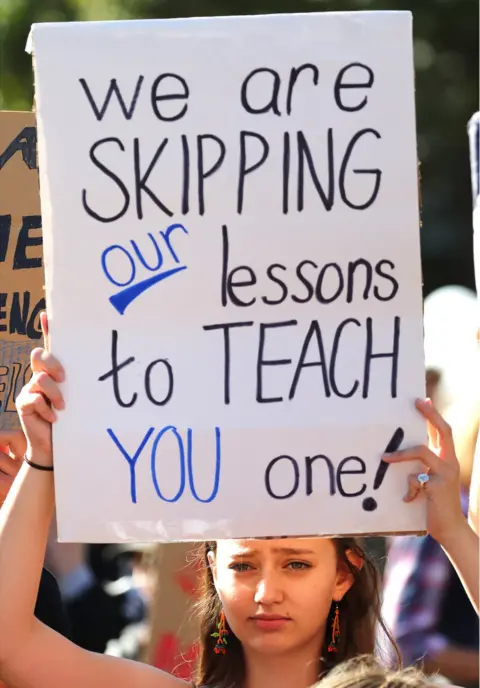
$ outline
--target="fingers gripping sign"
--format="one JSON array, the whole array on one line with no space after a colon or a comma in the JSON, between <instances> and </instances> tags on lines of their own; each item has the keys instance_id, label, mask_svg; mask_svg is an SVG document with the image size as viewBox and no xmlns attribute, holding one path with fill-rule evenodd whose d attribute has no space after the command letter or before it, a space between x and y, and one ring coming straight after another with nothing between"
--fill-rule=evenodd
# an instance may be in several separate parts
<instances>
[{"instance_id":1,"label":"fingers gripping sign","mask_svg":"<svg viewBox=\"0 0 480 688\"><path fill-rule=\"evenodd\" d=\"M17 400L17 408L26 439L27 447L27 455L34 455L38 457L42 464L52 466L52 453L51 426L56 420L58 411L64 408L63 396L59 386L65 379L65 374L63 368L57 359L47 349L37 348L32 351L31 358L32 378L23 389ZM46 345L48 348L48 322L45 312L41 317L42 328Z\"/></svg>"},{"instance_id":2,"label":"fingers gripping sign","mask_svg":"<svg viewBox=\"0 0 480 688\"><path fill-rule=\"evenodd\" d=\"M413 502L422 491L427 502L427 530L441 545L451 531L452 533L464 519L460 501L460 474L459 465L455 450L452 429L429 401L417 400L416 409L426 418L429 442L428 447L423 445L405 449L385 456L384 460L389 463L400 463L410 461L421 461L423 465L423 472L409 475L408 490L404 498L405 502Z\"/></svg>"}]
</instances>

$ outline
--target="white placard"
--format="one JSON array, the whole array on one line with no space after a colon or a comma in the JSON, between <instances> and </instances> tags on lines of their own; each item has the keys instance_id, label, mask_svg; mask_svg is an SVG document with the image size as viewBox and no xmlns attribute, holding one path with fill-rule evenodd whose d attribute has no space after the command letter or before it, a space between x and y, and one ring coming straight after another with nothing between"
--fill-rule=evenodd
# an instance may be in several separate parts
<instances>
[{"instance_id":1,"label":"white placard","mask_svg":"<svg viewBox=\"0 0 480 688\"><path fill-rule=\"evenodd\" d=\"M425 441L425 427L412 402L424 393L421 283L411 14L405 12L289 15L182 20L36 25L33 30L47 292L52 349L65 365L68 379L64 386L67 407L54 430L56 489L60 539L70 541L173 540L299 534L337 534L419 530L425 527L424 504L403 504L408 466L386 468L379 459L392 439L405 446Z\"/></svg>"}]
</instances>

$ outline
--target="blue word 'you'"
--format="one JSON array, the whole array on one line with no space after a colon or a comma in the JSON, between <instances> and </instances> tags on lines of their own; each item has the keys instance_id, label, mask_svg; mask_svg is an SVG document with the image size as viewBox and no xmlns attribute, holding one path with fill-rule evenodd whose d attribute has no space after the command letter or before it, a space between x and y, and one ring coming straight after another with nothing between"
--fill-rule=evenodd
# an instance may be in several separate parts
<instances>
[{"instance_id":1,"label":"blue word 'you'","mask_svg":"<svg viewBox=\"0 0 480 688\"><path fill-rule=\"evenodd\" d=\"M187 429L186 448L182 437L175 426L166 426L159 431L155 437L152 445L150 459L150 468L153 485L157 495L161 500L171 503L176 502L181 498L185 491L188 476L188 483L191 494L196 501L208 504L214 500L218 492L220 481L221 457L221 439L220 428L215 427L215 467L212 490L210 496L203 498L197 493L194 476L193 463L193 429ZM162 439L169 434L177 441L180 479L178 489L174 497L168 497L162 493L157 473L157 454ZM154 427L150 427L134 455L130 456L114 433L112 429L107 429L108 434L129 465L130 475L130 494L132 503L137 503L136 474L136 464L147 443L155 431Z\"/></svg>"},{"instance_id":2,"label":"blue word 'you'","mask_svg":"<svg viewBox=\"0 0 480 688\"><path fill-rule=\"evenodd\" d=\"M161 239L159 240L151 233L147 234L150 245L147 250L142 251L135 240L130 240L131 248L116 244L108 246L102 253L101 262L103 272L109 282L119 289L109 300L115 309L123 316L126 309L136 298L161 281L179 272L185 270L187 266L182 264L172 245L171 236L176 229L188 235L187 229L181 224L176 223L171 225L164 231L159 232ZM175 265L169 268L164 266L164 253L172 259ZM137 275L142 268L151 273L156 273L151 276L138 279ZM144 256L148 251L150 260ZM120 270L124 275L119 275Z\"/></svg>"}]
</instances>

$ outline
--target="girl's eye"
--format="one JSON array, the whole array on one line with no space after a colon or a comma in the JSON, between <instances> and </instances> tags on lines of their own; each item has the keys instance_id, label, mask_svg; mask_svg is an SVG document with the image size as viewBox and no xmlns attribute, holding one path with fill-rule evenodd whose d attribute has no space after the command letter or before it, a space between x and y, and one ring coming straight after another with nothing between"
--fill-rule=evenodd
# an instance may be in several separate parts
<instances>
[{"instance_id":1,"label":"girl's eye","mask_svg":"<svg viewBox=\"0 0 480 688\"><path fill-rule=\"evenodd\" d=\"M309 564L305 562L297 561L292 561L294 562L289 562L288 567L293 570L302 570L306 569L311 568L311 564Z\"/></svg>"},{"instance_id":2,"label":"girl's eye","mask_svg":"<svg viewBox=\"0 0 480 688\"><path fill-rule=\"evenodd\" d=\"M234 563L229 566L230 569L235 571L238 572L244 572L251 569L252 568L249 564L245 563L241 562L243 563Z\"/></svg>"}]
</instances>

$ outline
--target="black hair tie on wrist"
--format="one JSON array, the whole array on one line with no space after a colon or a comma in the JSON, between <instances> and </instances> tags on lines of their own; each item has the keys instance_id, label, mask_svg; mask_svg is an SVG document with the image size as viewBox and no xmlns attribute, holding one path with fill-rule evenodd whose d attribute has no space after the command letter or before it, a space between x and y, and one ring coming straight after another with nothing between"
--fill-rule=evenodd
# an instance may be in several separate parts
<instances>
[{"instance_id":1,"label":"black hair tie on wrist","mask_svg":"<svg viewBox=\"0 0 480 688\"><path fill-rule=\"evenodd\" d=\"M54 469L53 466L47 466L38 464L28 459L26 455L24 457L24 461L30 466L35 469L42 471L46 471L53 472Z\"/></svg>"}]
</instances>

